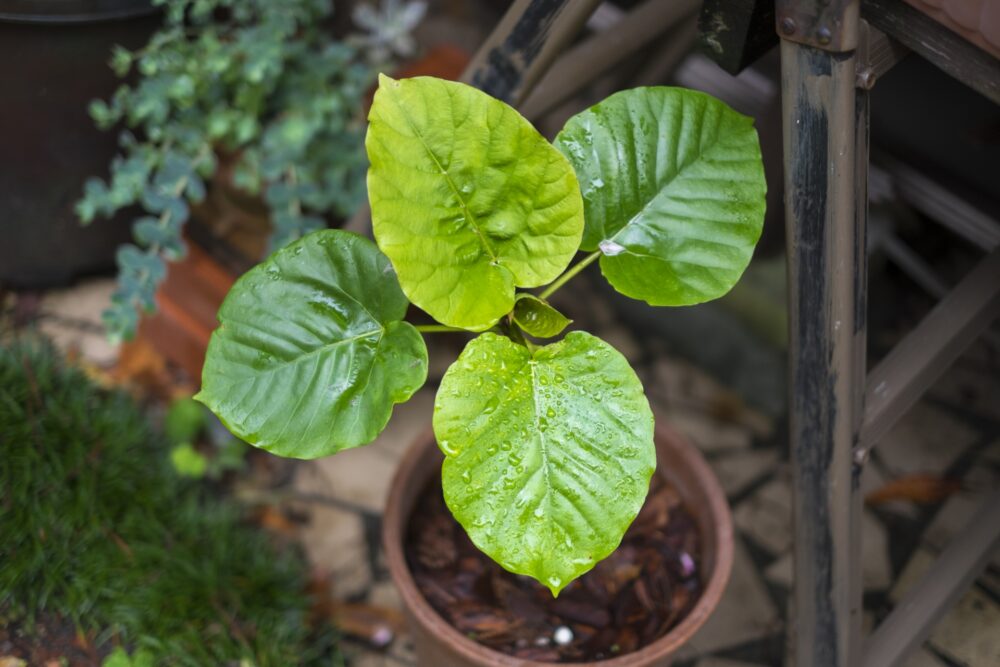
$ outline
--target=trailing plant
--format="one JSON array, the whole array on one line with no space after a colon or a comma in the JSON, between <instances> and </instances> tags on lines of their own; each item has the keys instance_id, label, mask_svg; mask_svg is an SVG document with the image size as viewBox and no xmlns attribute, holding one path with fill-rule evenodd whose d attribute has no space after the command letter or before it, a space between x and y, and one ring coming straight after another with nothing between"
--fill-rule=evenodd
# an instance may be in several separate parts
<instances>
[{"instance_id":1,"label":"trailing plant","mask_svg":"<svg viewBox=\"0 0 1000 667\"><path fill-rule=\"evenodd\" d=\"M84 224L136 203L147 212L133 223L135 245L124 245L118 252L119 286L103 319L113 340L132 336L141 312L155 309L154 292L166 273L165 262L183 257L185 249L181 233L191 205L206 197L206 182L219 168L220 156L231 163L233 184L248 193L262 195L268 206L273 229L271 245L274 249L326 225L324 215L348 216L363 199L365 160L363 148L364 123L358 110L380 67L387 67L395 55L410 55L409 32L422 15L425 4L386 1L379 12L362 4L355 13L363 31L338 42L325 24L334 9L330 0L154 0L165 9L165 24L144 47L133 52L116 46L109 64L121 78L135 72L136 84L120 86L109 101L94 100L89 111L100 128L108 129L122 122L127 128L120 136L121 154L112 162L109 180L89 179L76 209Z\"/></svg>"},{"instance_id":2,"label":"trailing plant","mask_svg":"<svg viewBox=\"0 0 1000 667\"><path fill-rule=\"evenodd\" d=\"M594 261L616 291L657 306L683 306L707 301L728 292L747 266L763 225L765 184L758 140L751 120L704 93L675 88L642 88L620 92L569 120L552 145L512 108L469 86L426 77L395 81L383 75L370 114L366 144L370 161L368 185L376 244L335 229L312 234L273 255L238 281L221 307L204 368L200 399L241 439L284 456L315 458L372 441L384 427L395 403L406 401L426 381L427 355L421 332L480 331L444 375L434 405L433 428L444 459L442 478L446 504L478 547L512 573L531 575L555 594L614 550L643 503L655 465L652 412L636 375L620 352L591 334L575 330L553 343L570 322L548 303L547 298ZM411 301L442 324L416 327L403 320ZM588 254L569 267L578 249Z\"/></svg>"},{"instance_id":3,"label":"trailing plant","mask_svg":"<svg viewBox=\"0 0 1000 667\"><path fill-rule=\"evenodd\" d=\"M181 398L173 401L168 408L164 420L164 432L170 447L170 460L178 474L189 477L218 479L228 471L237 470L243 467L246 445L221 428L215 429L211 428L213 420L207 409L202 405L190 398ZM195 447L199 440L207 442L208 447Z\"/></svg>"}]
</instances>

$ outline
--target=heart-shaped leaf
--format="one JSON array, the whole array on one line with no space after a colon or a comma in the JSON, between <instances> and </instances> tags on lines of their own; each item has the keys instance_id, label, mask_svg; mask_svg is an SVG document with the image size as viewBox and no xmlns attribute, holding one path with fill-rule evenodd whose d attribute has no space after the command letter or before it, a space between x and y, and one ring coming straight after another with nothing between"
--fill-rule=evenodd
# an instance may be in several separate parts
<instances>
[{"instance_id":1,"label":"heart-shaped leaf","mask_svg":"<svg viewBox=\"0 0 1000 667\"><path fill-rule=\"evenodd\" d=\"M546 302L530 294L523 293L517 295L512 314L515 323L528 334L541 338L551 338L562 332L572 321L566 317Z\"/></svg>"},{"instance_id":2,"label":"heart-shaped leaf","mask_svg":"<svg viewBox=\"0 0 1000 667\"><path fill-rule=\"evenodd\" d=\"M388 259L367 239L341 230L324 230L307 236L277 252L237 281L218 312L220 326L212 335L203 370L202 391L195 397L209 407L237 437L279 455L300 458L315 458L371 442L386 425L395 403L406 401L427 379L427 352L422 338L415 328L402 320L408 306Z\"/></svg>"},{"instance_id":3,"label":"heart-shaped leaf","mask_svg":"<svg viewBox=\"0 0 1000 667\"><path fill-rule=\"evenodd\" d=\"M640 382L624 357L608 344L585 332L571 332L561 341L532 351L501 336L487 332L470 343L444 376L436 399L433 426L440 447L446 456L442 471L444 495L448 506L477 547L509 571L534 577L555 594L614 550L643 504L655 465L652 414Z\"/></svg>"},{"instance_id":4,"label":"heart-shaped leaf","mask_svg":"<svg viewBox=\"0 0 1000 667\"><path fill-rule=\"evenodd\" d=\"M375 238L398 272L402 288L411 301L444 324L478 331L489 328L513 308L515 287L534 287L549 283L564 270L577 250L583 229L583 206L576 178L568 161L513 108L465 84L424 77L396 81L383 75L371 109L366 145L370 162L368 185Z\"/></svg>"},{"instance_id":5,"label":"heart-shaped leaf","mask_svg":"<svg viewBox=\"0 0 1000 667\"><path fill-rule=\"evenodd\" d=\"M720 101L702 92L657 86L620 92L570 119L554 143L572 162L583 190L587 223L581 249L603 251L600 263L603 274L619 292L655 305L689 305L717 298L731 289L746 268L762 229L766 188L758 138L751 119L738 113Z\"/></svg>"}]
</instances>

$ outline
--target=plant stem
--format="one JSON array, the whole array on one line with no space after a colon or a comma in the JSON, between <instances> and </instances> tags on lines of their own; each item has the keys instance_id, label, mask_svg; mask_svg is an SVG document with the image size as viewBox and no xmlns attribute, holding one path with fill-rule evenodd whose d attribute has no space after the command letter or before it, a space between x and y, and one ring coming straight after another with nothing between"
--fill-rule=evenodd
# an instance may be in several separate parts
<instances>
[{"instance_id":1,"label":"plant stem","mask_svg":"<svg viewBox=\"0 0 1000 667\"><path fill-rule=\"evenodd\" d=\"M544 300L548 298L582 270L595 261L602 255L601 251L597 250L586 257L574 266L570 268L540 294L540 298Z\"/></svg>"},{"instance_id":2,"label":"plant stem","mask_svg":"<svg viewBox=\"0 0 1000 667\"><path fill-rule=\"evenodd\" d=\"M190 179L188 176L184 176L179 179L170 192L173 197L178 198L182 197ZM209 150L208 146L203 147L192 163L192 170L196 170L201 161L204 160ZM168 209L161 212L157 222L160 227L164 227L170 222L170 210ZM159 243L152 243L146 250L147 254L159 254L161 249ZM149 276L148 271L144 268L138 277L139 282L144 282ZM169 150L170 143L169 141L165 143L164 151ZM135 298L132 301L133 307L137 306Z\"/></svg>"},{"instance_id":3,"label":"plant stem","mask_svg":"<svg viewBox=\"0 0 1000 667\"><path fill-rule=\"evenodd\" d=\"M301 215L301 204L298 197L294 195L289 204L289 212L297 217ZM297 184L297 174L294 166L289 166L287 170L287 180L293 191Z\"/></svg>"},{"instance_id":4,"label":"plant stem","mask_svg":"<svg viewBox=\"0 0 1000 667\"><path fill-rule=\"evenodd\" d=\"M525 334L523 330L515 323L510 323L508 330L509 338L514 342L525 346L532 355L532 357L538 346L532 343Z\"/></svg>"},{"instance_id":5,"label":"plant stem","mask_svg":"<svg viewBox=\"0 0 1000 667\"><path fill-rule=\"evenodd\" d=\"M443 325L415 325L415 328L420 332L428 333L435 332L462 332L466 331L465 329Z\"/></svg>"}]
</instances>

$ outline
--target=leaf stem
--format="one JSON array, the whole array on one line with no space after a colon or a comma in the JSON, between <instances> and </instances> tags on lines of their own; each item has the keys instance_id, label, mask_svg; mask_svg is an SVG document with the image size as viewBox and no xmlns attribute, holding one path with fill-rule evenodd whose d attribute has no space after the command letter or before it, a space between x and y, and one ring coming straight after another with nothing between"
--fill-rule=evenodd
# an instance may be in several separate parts
<instances>
[{"instance_id":1,"label":"leaf stem","mask_svg":"<svg viewBox=\"0 0 1000 667\"><path fill-rule=\"evenodd\" d=\"M291 198L289 205L289 212L297 217L301 215L301 204L298 196L296 195ZM294 165L290 165L287 170L286 174L288 183L294 191L297 186L297 174Z\"/></svg>"},{"instance_id":2,"label":"leaf stem","mask_svg":"<svg viewBox=\"0 0 1000 667\"><path fill-rule=\"evenodd\" d=\"M596 250L575 265L569 269L550 285L539 295L542 300L547 299L567 282L589 265L598 259L602 254L600 250Z\"/></svg>"},{"instance_id":3,"label":"leaf stem","mask_svg":"<svg viewBox=\"0 0 1000 667\"><path fill-rule=\"evenodd\" d=\"M417 331L426 333L437 332L462 332L466 331L465 329L443 325L414 325Z\"/></svg>"}]
</instances>

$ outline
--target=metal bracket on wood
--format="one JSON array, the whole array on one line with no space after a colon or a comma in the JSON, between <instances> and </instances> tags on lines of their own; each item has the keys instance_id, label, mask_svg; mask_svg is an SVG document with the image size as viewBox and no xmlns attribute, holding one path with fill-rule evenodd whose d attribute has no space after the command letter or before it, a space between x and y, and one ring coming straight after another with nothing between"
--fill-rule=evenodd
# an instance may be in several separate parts
<instances>
[{"instance_id":1,"label":"metal bracket on wood","mask_svg":"<svg viewBox=\"0 0 1000 667\"><path fill-rule=\"evenodd\" d=\"M935 66L996 103L1000 104L1000 67L996 58L934 20L929 16L900 0L864 0L862 14L868 22L891 37L898 40Z\"/></svg>"},{"instance_id":2,"label":"metal bracket on wood","mask_svg":"<svg viewBox=\"0 0 1000 667\"><path fill-rule=\"evenodd\" d=\"M822 50L839 53L853 51L858 45L858 23L860 0L776 0L776 25L779 36L785 40L795 42Z\"/></svg>"},{"instance_id":3,"label":"metal bracket on wood","mask_svg":"<svg viewBox=\"0 0 1000 667\"><path fill-rule=\"evenodd\" d=\"M857 72L856 87L865 90L871 90L879 79L906 56L910 53L909 49L896 40L870 25L867 21L861 20L859 26L859 36L857 52Z\"/></svg>"}]
</instances>

